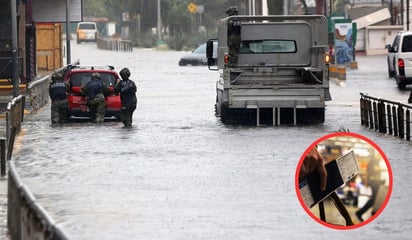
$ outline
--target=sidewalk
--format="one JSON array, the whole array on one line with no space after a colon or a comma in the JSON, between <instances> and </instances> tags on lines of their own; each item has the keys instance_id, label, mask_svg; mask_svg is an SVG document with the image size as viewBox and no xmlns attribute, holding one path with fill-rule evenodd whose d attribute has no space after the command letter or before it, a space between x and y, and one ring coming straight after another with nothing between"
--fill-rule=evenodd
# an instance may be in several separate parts
<instances>
[{"instance_id":1,"label":"sidewalk","mask_svg":"<svg viewBox=\"0 0 412 240\"><path fill-rule=\"evenodd\" d=\"M7 165L6 167L6 176L2 177L0 175L0 239L9 239L8 235L7 220L7 187L8 183L7 178ZM12 98L11 96L4 96L0 95L0 137L2 138L6 136L6 121L5 114L8 102L13 99Z\"/></svg>"},{"instance_id":2,"label":"sidewalk","mask_svg":"<svg viewBox=\"0 0 412 240\"><path fill-rule=\"evenodd\" d=\"M8 182L7 181L7 177L0 177L0 239L9 239L8 233L7 222L7 186Z\"/></svg>"},{"instance_id":3,"label":"sidewalk","mask_svg":"<svg viewBox=\"0 0 412 240\"><path fill-rule=\"evenodd\" d=\"M8 185L7 176L7 162L6 165L6 176L0 176L0 239L10 239L8 235L7 218L7 206L8 194L7 189ZM13 99L12 93L11 95L9 91L6 92L3 88L0 92L0 138L6 138L6 111L8 103Z\"/></svg>"}]
</instances>

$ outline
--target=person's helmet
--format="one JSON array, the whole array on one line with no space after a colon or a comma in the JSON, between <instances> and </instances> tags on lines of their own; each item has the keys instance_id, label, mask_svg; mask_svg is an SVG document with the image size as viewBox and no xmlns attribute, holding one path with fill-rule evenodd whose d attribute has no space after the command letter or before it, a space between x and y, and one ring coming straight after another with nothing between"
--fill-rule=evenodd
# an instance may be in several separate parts
<instances>
[{"instance_id":1,"label":"person's helmet","mask_svg":"<svg viewBox=\"0 0 412 240\"><path fill-rule=\"evenodd\" d=\"M123 68L120 72L120 74L121 78L125 80L128 79L129 79L129 78L131 74L130 75L130 70L127 68Z\"/></svg>"},{"instance_id":2,"label":"person's helmet","mask_svg":"<svg viewBox=\"0 0 412 240\"><path fill-rule=\"evenodd\" d=\"M64 80L62 79L62 75L58 72L54 72L52 75L51 80L52 78L52 82L56 82Z\"/></svg>"},{"instance_id":3,"label":"person's helmet","mask_svg":"<svg viewBox=\"0 0 412 240\"><path fill-rule=\"evenodd\" d=\"M100 74L96 72L95 71L92 75L91 79L94 80L100 80Z\"/></svg>"},{"instance_id":4,"label":"person's helmet","mask_svg":"<svg viewBox=\"0 0 412 240\"><path fill-rule=\"evenodd\" d=\"M238 10L236 6L232 6L230 7L226 10L226 14L229 16L238 15Z\"/></svg>"}]
</instances>

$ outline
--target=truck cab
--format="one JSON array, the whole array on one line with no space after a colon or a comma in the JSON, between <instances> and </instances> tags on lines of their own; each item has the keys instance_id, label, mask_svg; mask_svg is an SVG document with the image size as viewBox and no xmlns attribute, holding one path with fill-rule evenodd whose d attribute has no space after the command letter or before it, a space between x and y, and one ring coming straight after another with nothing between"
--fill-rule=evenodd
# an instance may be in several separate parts
<instances>
[{"instance_id":1,"label":"truck cab","mask_svg":"<svg viewBox=\"0 0 412 240\"><path fill-rule=\"evenodd\" d=\"M327 19L323 16L246 16L234 15L221 20L218 27L218 46L217 57L213 56L213 46L211 39L207 45L207 53L209 69L220 70L220 76L216 84L216 115L220 117L223 123L240 122L253 122L257 124L269 124L278 125L282 123L313 123L324 122L325 116L325 101L332 100L329 91Z\"/></svg>"}]
</instances>

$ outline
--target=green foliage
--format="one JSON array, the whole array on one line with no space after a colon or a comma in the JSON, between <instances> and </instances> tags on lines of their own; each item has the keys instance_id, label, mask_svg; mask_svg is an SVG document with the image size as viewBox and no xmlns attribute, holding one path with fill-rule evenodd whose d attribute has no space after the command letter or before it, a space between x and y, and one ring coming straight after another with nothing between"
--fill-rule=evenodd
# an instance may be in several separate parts
<instances>
[{"instance_id":1,"label":"green foliage","mask_svg":"<svg viewBox=\"0 0 412 240\"><path fill-rule=\"evenodd\" d=\"M239 10L239 14L248 14L248 0L161 0L162 37L171 48L178 50L186 48L194 48L199 44L204 42L211 37L216 37L216 26L219 19L226 17L225 10L231 6L237 6ZM129 30L131 38L135 45L143 47L151 47L156 46L157 40L157 36L152 33L152 28L156 28L157 24L157 0L83 0L83 16L92 17L108 17L110 21L115 21L117 24L117 32L120 32L120 26L129 26ZM268 0L269 10L271 14L283 14L283 0ZM193 14L188 11L188 5L190 2L204 6L204 13L201 14L197 13ZM130 18L130 22L122 22L122 13L128 12ZM206 32L199 33L199 25L205 26Z\"/></svg>"},{"instance_id":2,"label":"green foliage","mask_svg":"<svg viewBox=\"0 0 412 240\"><path fill-rule=\"evenodd\" d=\"M139 46L137 47L150 48L156 46L157 40L157 36L150 31L148 31L139 35L134 39L135 45Z\"/></svg>"},{"instance_id":3,"label":"green foliage","mask_svg":"<svg viewBox=\"0 0 412 240\"><path fill-rule=\"evenodd\" d=\"M106 7L105 7L107 0L83 0L83 16L103 17L106 17L108 14Z\"/></svg>"}]
</instances>

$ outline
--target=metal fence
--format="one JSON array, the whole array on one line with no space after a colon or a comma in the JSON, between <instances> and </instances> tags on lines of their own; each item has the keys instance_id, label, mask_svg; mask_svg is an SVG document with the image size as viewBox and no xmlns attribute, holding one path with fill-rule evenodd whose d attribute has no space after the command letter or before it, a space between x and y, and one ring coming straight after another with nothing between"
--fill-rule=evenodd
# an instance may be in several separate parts
<instances>
[{"instance_id":1,"label":"metal fence","mask_svg":"<svg viewBox=\"0 0 412 240\"><path fill-rule=\"evenodd\" d=\"M43 240L62 240L69 239L63 230L48 214L44 209L36 200L34 196L27 187L22 182L15 168L14 161L9 161L8 192L8 206L7 219L9 234L12 240L30 239Z\"/></svg>"},{"instance_id":2,"label":"metal fence","mask_svg":"<svg viewBox=\"0 0 412 240\"><path fill-rule=\"evenodd\" d=\"M1 165L0 163L1 171L1 176L5 176L6 172L6 161L11 159L12 152L14 145L14 141L16 132L20 131L21 127L21 123L23 120L24 114L25 96L21 95L11 100L8 104L6 110L5 133L6 131L5 138L0 138L0 150L1 154L0 157Z\"/></svg>"},{"instance_id":3,"label":"metal fence","mask_svg":"<svg viewBox=\"0 0 412 240\"><path fill-rule=\"evenodd\" d=\"M405 104L388 100L372 97L362 93L360 93L361 97L360 99L361 121L362 125L383 133L385 133L410 141L411 137L411 116L412 106Z\"/></svg>"},{"instance_id":4,"label":"metal fence","mask_svg":"<svg viewBox=\"0 0 412 240\"><path fill-rule=\"evenodd\" d=\"M114 51L131 52L133 48L132 41L128 40L115 39L109 38L104 38L98 37L97 40L97 48L101 49Z\"/></svg>"},{"instance_id":5,"label":"metal fence","mask_svg":"<svg viewBox=\"0 0 412 240\"><path fill-rule=\"evenodd\" d=\"M64 240L68 239L67 235L63 230L61 226L55 222L38 202L27 186L23 184L16 170L14 161L11 158L15 135L20 131L23 120L25 103L25 96L21 95L12 100L7 107L6 118L6 140L1 139L1 153L3 162L5 142L8 142L7 156L8 168L8 174L7 215L7 223L9 235L11 239L16 240L34 239L39 240ZM33 100L31 94L31 105L36 100L35 106L41 107L45 103L44 99L48 98L47 85L43 83L48 82L48 76L40 81L33 83L29 89L35 98Z\"/></svg>"},{"instance_id":6,"label":"metal fence","mask_svg":"<svg viewBox=\"0 0 412 240\"><path fill-rule=\"evenodd\" d=\"M50 81L50 76L46 76L42 78L32 82L31 81L27 88L29 93L30 101L30 106L31 106L33 110L37 110L43 106L48 102L50 98L49 97L48 88Z\"/></svg>"}]
</instances>

